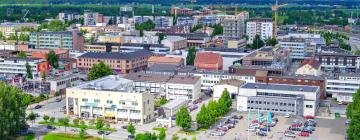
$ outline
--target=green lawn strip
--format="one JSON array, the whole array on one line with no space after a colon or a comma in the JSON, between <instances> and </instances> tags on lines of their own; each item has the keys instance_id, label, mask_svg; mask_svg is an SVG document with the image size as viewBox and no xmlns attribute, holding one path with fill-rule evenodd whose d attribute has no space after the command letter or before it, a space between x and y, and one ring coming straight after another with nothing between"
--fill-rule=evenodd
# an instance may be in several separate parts
<instances>
[{"instance_id":1,"label":"green lawn strip","mask_svg":"<svg viewBox=\"0 0 360 140\"><path fill-rule=\"evenodd\" d=\"M154 127L153 130L160 131L162 130L167 131L167 128L159 127Z\"/></svg>"},{"instance_id":2,"label":"green lawn strip","mask_svg":"<svg viewBox=\"0 0 360 140\"><path fill-rule=\"evenodd\" d=\"M202 130L198 131L187 131L179 130L178 133L188 135L195 135L199 134Z\"/></svg>"},{"instance_id":3,"label":"green lawn strip","mask_svg":"<svg viewBox=\"0 0 360 140\"><path fill-rule=\"evenodd\" d=\"M98 129L94 126L87 126L86 124L86 128L89 129L100 130L107 131L111 131L113 132L118 131L116 129L112 128L104 128ZM63 126L62 124L49 122L42 121L38 123L41 124L45 124L57 126ZM66 127L82 128L82 127L81 125L77 125L69 124L70 125Z\"/></svg>"},{"instance_id":4,"label":"green lawn strip","mask_svg":"<svg viewBox=\"0 0 360 140\"><path fill-rule=\"evenodd\" d=\"M79 135L75 134L59 133L50 133L46 134L43 138L43 140L80 140L80 139ZM99 140L101 139L96 137L90 136L86 136L85 140Z\"/></svg>"}]
</instances>

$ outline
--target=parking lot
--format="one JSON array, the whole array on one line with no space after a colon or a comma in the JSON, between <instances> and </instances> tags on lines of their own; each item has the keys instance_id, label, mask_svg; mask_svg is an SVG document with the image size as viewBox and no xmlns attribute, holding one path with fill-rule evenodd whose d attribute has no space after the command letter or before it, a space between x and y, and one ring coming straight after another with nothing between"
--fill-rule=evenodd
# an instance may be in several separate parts
<instances>
[{"instance_id":1,"label":"parking lot","mask_svg":"<svg viewBox=\"0 0 360 140\"><path fill-rule=\"evenodd\" d=\"M307 120L301 117L297 118L286 118L281 115L275 115L274 118L278 118L278 122L275 127L270 127L271 131L267 132L267 136L257 136L255 132L251 132L247 131L248 127L251 122L247 121L247 113L238 113L244 117L244 118L240 120L236 123L235 128L230 129L226 132L224 136L212 136L209 134L217 129L215 128L211 130L206 137L209 139L224 139L228 140L232 139L243 140L249 139L250 140L304 140L341 140L345 138L346 124L345 126L346 118L330 119L322 119L316 118L317 126L314 128L317 130L313 131L308 137L297 136L301 132L296 132L296 137L294 138L284 136L284 133L295 119L305 122ZM256 116L252 116L255 117L256 120Z\"/></svg>"}]
</instances>

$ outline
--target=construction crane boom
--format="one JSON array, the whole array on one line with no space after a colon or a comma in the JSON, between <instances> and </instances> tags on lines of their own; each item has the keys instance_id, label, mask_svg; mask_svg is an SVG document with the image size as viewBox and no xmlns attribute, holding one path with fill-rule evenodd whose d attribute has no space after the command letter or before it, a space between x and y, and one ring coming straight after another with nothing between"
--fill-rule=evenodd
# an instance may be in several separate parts
<instances>
[{"instance_id":1,"label":"construction crane boom","mask_svg":"<svg viewBox=\"0 0 360 140\"><path fill-rule=\"evenodd\" d=\"M274 26L273 37L275 38L277 37L278 29L278 25L279 21L278 12L279 8L288 5L286 4L278 5L278 0L275 0L275 5L273 5L272 10L273 12L274 10Z\"/></svg>"}]
</instances>

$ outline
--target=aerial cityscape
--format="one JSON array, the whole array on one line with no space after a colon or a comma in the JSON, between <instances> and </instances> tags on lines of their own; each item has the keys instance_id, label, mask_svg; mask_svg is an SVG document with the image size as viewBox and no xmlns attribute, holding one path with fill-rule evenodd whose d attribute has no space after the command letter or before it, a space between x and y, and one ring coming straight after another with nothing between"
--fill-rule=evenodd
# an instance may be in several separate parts
<instances>
[{"instance_id":1,"label":"aerial cityscape","mask_svg":"<svg viewBox=\"0 0 360 140\"><path fill-rule=\"evenodd\" d=\"M165 0L0 0L0 140L360 140L360 0L175 0L171 1Z\"/></svg>"}]
</instances>

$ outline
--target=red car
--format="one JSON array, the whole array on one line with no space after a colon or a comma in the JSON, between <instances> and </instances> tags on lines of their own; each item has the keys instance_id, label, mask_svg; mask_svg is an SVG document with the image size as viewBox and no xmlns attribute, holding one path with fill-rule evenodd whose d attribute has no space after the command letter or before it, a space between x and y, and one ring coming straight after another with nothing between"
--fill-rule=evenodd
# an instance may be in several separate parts
<instances>
[{"instance_id":1,"label":"red car","mask_svg":"<svg viewBox=\"0 0 360 140\"><path fill-rule=\"evenodd\" d=\"M303 117L306 119L315 119L315 116L309 115Z\"/></svg>"},{"instance_id":2,"label":"red car","mask_svg":"<svg viewBox=\"0 0 360 140\"><path fill-rule=\"evenodd\" d=\"M296 123L292 124L291 123L291 127L301 127L303 125Z\"/></svg>"},{"instance_id":3,"label":"red car","mask_svg":"<svg viewBox=\"0 0 360 140\"><path fill-rule=\"evenodd\" d=\"M298 134L298 136L307 137L309 137L311 135L307 132L302 132Z\"/></svg>"},{"instance_id":4,"label":"red car","mask_svg":"<svg viewBox=\"0 0 360 140\"><path fill-rule=\"evenodd\" d=\"M262 125L262 122L259 122L258 120L254 120L253 119L252 124L258 123L256 124Z\"/></svg>"}]
</instances>

